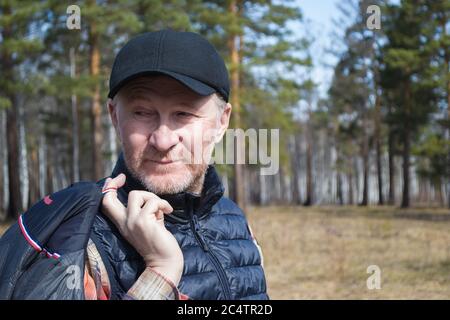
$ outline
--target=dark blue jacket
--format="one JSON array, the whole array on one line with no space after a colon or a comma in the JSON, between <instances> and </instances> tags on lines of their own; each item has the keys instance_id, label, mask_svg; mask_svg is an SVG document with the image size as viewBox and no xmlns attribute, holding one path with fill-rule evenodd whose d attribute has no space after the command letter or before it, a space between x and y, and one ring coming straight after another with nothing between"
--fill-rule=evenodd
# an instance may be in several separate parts
<instances>
[{"instance_id":1,"label":"dark blue jacket","mask_svg":"<svg viewBox=\"0 0 450 320\"><path fill-rule=\"evenodd\" d=\"M101 190L104 180L97 183L78 183L39 202L23 215L17 224L10 228L0 241L0 299L18 298L61 299L84 299L83 276L86 243L90 237L95 242L107 269L112 291L112 299L120 299L136 280L144 268L142 258L122 237L111 221L100 212ZM242 212L234 203L223 196L223 188L214 168L209 166L206 174L202 196L186 193L160 196L172 205L175 211L164 219L168 230L173 233L183 252L185 264L179 287L180 291L193 299L267 299L265 278L259 252L251 237L246 220ZM126 205L128 194L131 190L144 190L143 186L128 173L121 155L112 174L113 178L121 172L127 175L127 182L118 192L119 199Z\"/></svg>"}]
</instances>

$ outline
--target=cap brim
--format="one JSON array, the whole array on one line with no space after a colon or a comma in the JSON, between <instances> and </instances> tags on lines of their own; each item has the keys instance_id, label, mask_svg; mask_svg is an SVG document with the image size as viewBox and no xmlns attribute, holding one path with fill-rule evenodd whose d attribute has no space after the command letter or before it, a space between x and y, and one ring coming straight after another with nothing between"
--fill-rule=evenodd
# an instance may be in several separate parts
<instances>
[{"instance_id":1,"label":"cap brim","mask_svg":"<svg viewBox=\"0 0 450 320\"><path fill-rule=\"evenodd\" d=\"M212 94L216 92L216 89L205 84L204 83L190 77L177 73L169 71L161 70L149 70L147 71L143 71L129 76L124 79L118 84L108 93L108 97L112 99L123 86L130 81L141 76L148 76L152 75L163 74L171 77L180 82L186 86L193 91L202 96L207 96Z\"/></svg>"}]
</instances>

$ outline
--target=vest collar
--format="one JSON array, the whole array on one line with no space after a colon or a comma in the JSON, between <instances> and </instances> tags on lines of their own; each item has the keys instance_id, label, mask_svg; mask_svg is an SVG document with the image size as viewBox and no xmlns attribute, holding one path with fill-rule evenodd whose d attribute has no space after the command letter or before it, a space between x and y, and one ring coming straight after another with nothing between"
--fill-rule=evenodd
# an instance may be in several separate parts
<instances>
[{"instance_id":1,"label":"vest collar","mask_svg":"<svg viewBox=\"0 0 450 320\"><path fill-rule=\"evenodd\" d=\"M201 195L194 194L189 192L182 192L175 194L166 194L162 195L158 194L159 197L168 201L174 210L170 215L166 216L166 220L174 222L185 223L189 221L193 214L198 215L200 218L209 214L213 205L223 196L224 189L219 177L214 167L214 166L209 165L205 177ZM142 184L141 182L134 178L126 166L123 153L121 152L111 175L113 178L123 172L126 176L126 184L120 189L128 195L129 192L133 190L147 190Z\"/></svg>"}]
</instances>

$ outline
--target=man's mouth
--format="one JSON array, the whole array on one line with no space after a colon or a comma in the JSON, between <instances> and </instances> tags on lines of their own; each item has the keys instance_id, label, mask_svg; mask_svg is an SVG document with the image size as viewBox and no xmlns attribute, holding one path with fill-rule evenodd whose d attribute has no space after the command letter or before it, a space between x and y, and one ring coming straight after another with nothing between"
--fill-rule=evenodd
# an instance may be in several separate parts
<instances>
[{"instance_id":1,"label":"man's mouth","mask_svg":"<svg viewBox=\"0 0 450 320\"><path fill-rule=\"evenodd\" d=\"M159 164L169 164L177 162L176 160L149 160L149 161Z\"/></svg>"}]
</instances>

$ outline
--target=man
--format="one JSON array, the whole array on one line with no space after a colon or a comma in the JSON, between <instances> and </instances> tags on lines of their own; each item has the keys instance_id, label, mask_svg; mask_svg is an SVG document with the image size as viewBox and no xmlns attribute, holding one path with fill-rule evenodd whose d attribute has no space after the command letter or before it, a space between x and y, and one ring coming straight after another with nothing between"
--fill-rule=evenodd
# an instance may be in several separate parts
<instances>
[{"instance_id":1,"label":"man","mask_svg":"<svg viewBox=\"0 0 450 320\"><path fill-rule=\"evenodd\" d=\"M211 44L195 33L164 30L141 35L129 41L117 55L111 72L108 110L122 147L122 152L111 176L96 183L77 183L66 189L46 197L21 216L17 224L9 229L0 242L0 298L11 299L267 299L265 279L260 251L241 210L231 201L223 197L223 188L213 166L208 166L214 144L220 141L228 126L231 111L228 74L224 62Z\"/></svg>"}]
</instances>

